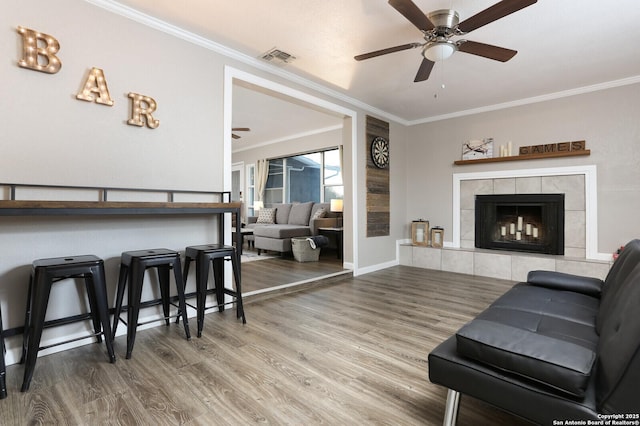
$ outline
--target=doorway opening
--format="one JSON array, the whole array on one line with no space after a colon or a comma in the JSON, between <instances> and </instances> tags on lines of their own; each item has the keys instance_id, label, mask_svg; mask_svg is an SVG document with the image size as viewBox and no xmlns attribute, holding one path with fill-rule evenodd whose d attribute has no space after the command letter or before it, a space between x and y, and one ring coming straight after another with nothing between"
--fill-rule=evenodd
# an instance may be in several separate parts
<instances>
[{"instance_id":1,"label":"doorway opening","mask_svg":"<svg viewBox=\"0 0 640 426\"><path fill-rule=\"evenodd\" d=\"M255 160L302 153L319 146L301 147L301 140L322 140L323 131L299 131L291 135L289 139L275 136L255 142L252 148L247 147L250 140L259 134L258 123L246 122L246 118L257 117L262 121L269 120L278 127L283 128L288 123L302 119L302 111L330 117L334 123L339 119L339 128L334 124L323 124L320 130L327 132L339 133L344 150L344 174L345 200L344 222L343 255L345 260L338 269L349 271L357 265L357 255L353 248L357 239L353 230L357 229L357 207L354 196L355 176L352 172L355 168L357 147L352 144L352 140L357 140L357 129L352 125L357 117L355 112L313 96L235 69L227 67L225 71L225 144L229 157L229 163L245 163L245 170L250 169ZM242 114L235 112L239 105L234 101L236 93L246 92L247 88L260 98L288 103L289 107L298 108L299 113L289 113L286 119L270 119L269 115L274 113L274 109L266 109L246 115L249 108L243 108ZM319 279L332 276L335 272L320 271L312 278L301 274L284 282L271 278L273 285L257 292L285 286L292 286L307 282L311 279ZM244 114L243 125L252 128L251 134L244 134L239 143L232 141L231 132L236 116ZM243 272L243 287L248 294L252 294L250 282L245 282L250 274ZM246 197L246 189L243 193L243 200L246 205L253 202ZM251 102L252 107L259 106L262 101ZM281 150L288 145L288 153ZM250 184L247 179L245 186ZM311 264L305 269L311 269Z\"/></svg>"}]
</instances>

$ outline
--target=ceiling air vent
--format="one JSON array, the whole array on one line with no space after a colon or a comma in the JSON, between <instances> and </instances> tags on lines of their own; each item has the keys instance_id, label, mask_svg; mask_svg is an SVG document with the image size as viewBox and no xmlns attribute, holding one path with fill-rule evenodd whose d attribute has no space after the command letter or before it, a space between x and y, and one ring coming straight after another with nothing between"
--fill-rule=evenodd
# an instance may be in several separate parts
<instances>
[{"instance_id":1,"label":"ceiling air vent","mask_svg":"<svg viewBox=\"0 0 640 426\"><path fill-rule=\"evenodd\" d=\"M260 58L266 61L277 65L280 64L287 64L292 62L296 57L288 53L283 51L276 48L272 48L272 49L261 55Z\"/></svg>"}]
</instances>

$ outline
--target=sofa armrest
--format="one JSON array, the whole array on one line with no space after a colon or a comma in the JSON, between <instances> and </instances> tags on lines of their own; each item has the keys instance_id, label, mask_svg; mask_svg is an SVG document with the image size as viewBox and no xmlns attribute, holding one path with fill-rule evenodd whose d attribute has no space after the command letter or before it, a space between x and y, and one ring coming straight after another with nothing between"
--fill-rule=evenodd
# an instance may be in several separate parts
<instances>
[{"instance_id":1,"label":"sofa armrest","mask_svg":"<svg viewBox=\"0 0 640 426\"><path fill-rule=\"evenodd\" d=\"M311 219L309 224L312 235L318 235L318 228L323 227L336 227L337 223L337 218L319 218L317 219Z\"/></svg>"},{"instance_id":2,"label":"sofa armrest","mask_svg":"<svg viewBox=\"0 0 640 426\"><path fill-rule=\"evenodd\" d=\"M602 288L604 283L601 279L568 274L559 272L538 270L536 271L530 271L527 276L527 282L533 285L560 290L571 291L599 298L601 294Z\"/></svg>"}]
</instances>

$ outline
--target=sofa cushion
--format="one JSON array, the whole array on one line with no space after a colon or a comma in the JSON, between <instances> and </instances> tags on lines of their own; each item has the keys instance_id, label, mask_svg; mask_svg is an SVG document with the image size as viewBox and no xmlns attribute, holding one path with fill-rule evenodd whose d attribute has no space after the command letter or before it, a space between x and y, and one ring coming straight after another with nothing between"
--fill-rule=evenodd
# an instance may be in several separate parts
<instances>
[{"instance_id":1,"label":"sofa cushion","mask_svg":"<svg viewBox=\"0 0 640 426\"><path fill-rule=\"evenodd\" d=\"M273 207L276 208L276 218L275 223L282 224L287 224L292 206L292 204L286 203L279 203L277 204L273 204Z\"/></svg>"},{"instance_id":2,"label":"sofa cushion","mask_svg":"<svg viewBox=\"0 0 640 426\"><path fill-rule=\"evenodd\" d=\"M591 376L596 357L598 336L594 329L599 299L581 294L554 290L522 284L518 284L472 321L459 330L456 336L458 352L462 355L483 363L563 391L574 396L583 397Z\"/></svg>"},{"instance_id":3,"label":"sofa cushion","mask_svg":"<svg viewBox=\"0 0 640 426\"><path fill-rule=\"evenodd\" d=\"M626 244L620 255L615 261L606 278L603 286L601 298L601 306L597 323L598 331L600 334L606 320L612 317L616 310L620 293L624 292L624 284L633 271L640 263L640 240L636 239Z\"/></svg>"},{"instance_id":4,"label":"sofa cushion","mask_svg":"<svg viewBox=\"0 0 640 426\"><path fill-rule=\"evenodd\" d=\"M257 225L254 229L254 235L257 236L278 239L286 239L294 237L302 237L311 235L310 229L308 226L290 225L283 225L278 224L274 225Z\"/></svg>"},{"instance_id":5,"label":"sofa cushion","mask_svg":"<svg viewBox=\"0 0 640 426\"><path fill-rule=\"evenodd\" d=\"M519 283L491 304L492 309L498 307L548 316L558 318L588 326L593 328L599 311L599 302L597 298L577 293L560 291Z\"/></svg>"},{"instance_id":6,"label":"sofa cushion","mask_svg":"<svg viewBox=\"0 0 640 426\"><path fill-rule=\"evenodd\" d=\"M292 205L288 220L288 224L293 225L297 225L308 226L312 207L314 203L312 202L307 202L305 203L300 203Z\"/></svg>"},{"instance_id":7,"label":"sofa cushion","mask_svg":"<svg viewBox=\"0 0 640 426\"><path fill-rule=\"evenodd\" d=\"M609 314L605 319L599 314L600 338L598 347L597 390L596 398L598 409L605 413L637 413L639 405L637 389L640 378L640 322L638 318L638 308L640 304L640 263L636 257L635 268L625 264L625 275L619 274L616 278L615 298L613 292L607 295L608 306L601 308ZM634 243L636 254L640 254L640 247ZM631 248L627 244L623 253ZM621 255L614 264L620 261ZM615 285L608 281L607 285Z\"/></svg>"},{"instance_id":8,"label":"sofa cushion","mask_svg":"<svg viewBox=\"0 0 640 426\"><path fill-rule=\"evenodd\" d=\"M462 355L511 373L539 382L579 397L583 397L589 380L596 357L595 351L565 340L554 338L496 322L475 320L462 328L456 335L458 352Z\"/></svg>"},{"instance_id":9,"label":"sofa cushion","mask_svg":"<svg viewBox=\"0 0 640 426\"><path fill-rule=\"evenodd\" d=\"M260 210L259 209L258 216L256 223L259 224L271 224L275 223L276 213L276 209L272 208L264 208Z\"/></svg>"}]
</instances>

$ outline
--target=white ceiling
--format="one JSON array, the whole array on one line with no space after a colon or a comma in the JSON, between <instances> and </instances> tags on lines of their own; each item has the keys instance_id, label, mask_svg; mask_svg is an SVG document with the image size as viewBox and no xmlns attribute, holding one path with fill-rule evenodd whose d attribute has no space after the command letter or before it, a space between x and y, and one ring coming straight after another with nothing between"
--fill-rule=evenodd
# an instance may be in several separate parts
<instances>
[{"instance_id":1,"label":"white ceiling","mask_svg":"<svg viewBox=\"0 0 640 426\"><path fill-rule=\"evenodd\" d=\"M342 117L302 104L298 101L280 94L274 93L242 81L234 83L232 103L233 107L232 127L250 128L250 132L238 131L231 132L241 137L233 140L233 152L237 152L255 147L289 140L300 137L324 132L341 128L343 123Z\"/></svg>"},{"instance_id":2,"label":"white ceiling","mask_svg":"<svg viewBox=\"0 0 640 426\"><path fill-rule=\"evenodd\" d=\"M459 52L449 59L436 64L428 81L413 83L421 58L420 49L407 50L359 62L352 59L355 55L398 45L422 41L422 33L384 0L268 0L120 0L116 2L252 57L257 57L274 47L294 55L296 60L280 68L358 100L406 123L416 123L508 103L518 103L530 98L555 96L564 93L577 93L593 86L602 87L640 81L640 3L636 0L540 0L535 4L465 35L466 39L513 49L519 52L511 61L503 63ZM446 8L458 10L461 21L494 4L497 0L413 0L425 12ZM249 99L250 93L240 93L234 108L233 126L257 128L257 122L266 111L250 111L258 103ZM269 133L268 138L274 140L284 136ZM282 120L270 120L282 127ZM307 130L297 128L293 131L300 133Z\"/></svg>"}]
</instances>

